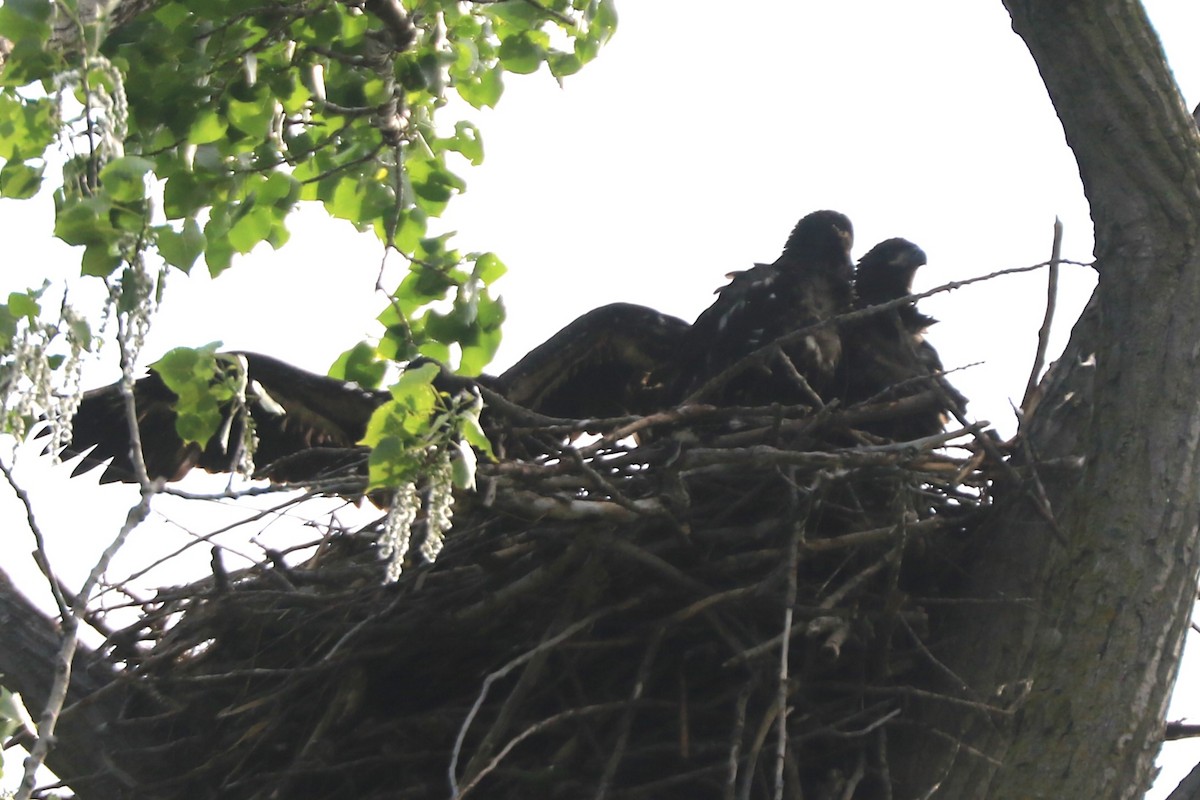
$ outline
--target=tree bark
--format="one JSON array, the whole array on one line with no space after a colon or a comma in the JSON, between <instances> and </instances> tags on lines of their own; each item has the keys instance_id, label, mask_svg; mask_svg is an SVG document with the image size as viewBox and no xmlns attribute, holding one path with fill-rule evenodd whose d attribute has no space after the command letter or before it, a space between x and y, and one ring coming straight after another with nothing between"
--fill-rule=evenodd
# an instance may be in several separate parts
<instances>
[{"instance_id":1,"label":"tree bark","mask_svg":"<svg viewBox=\"0 0 1200 800\"><path fill-rule=\"evenodd\" d=\"M952 764L941 789L948 797L1031 798L1140 798L1149 783L1191 607L1196 596L1197 528L1200 521L1200 406L1195 399L1200 380L1200 254L1195 247L1200 224L1200 140L1140 3L1123 0L1006 0L1015 27L1035 59L1078 163L1095 225L1098 288L1055 372L1048 377L1042 404L1023 432L1029 451L1044 461L1083 456L1082 470L1039 470L1062 536L1033 511L1023 490L980 537L982 545L967 582L973 595L1007 601L956 615L944 627L961 635L943 654L960 676L980 694L1013 700L1013 718L953 727L962 742L987 758L951 747L945 754Z\"/></svg>"},{"instance_id":2,"label":"tree bark","mask_svg":"<svg viewBox=\"0 0 1200 800\"><path fill-rule=\"evenodd\" d=\"M66 710L59 721L55 747L51 751L47 765L61 778L68 781L80 796L118 798L126 794L103 759L97 738L112 735L105 728L117 715L121 700L119 692L111 690L114 677L110 668L92 652L82 647L78 650L73 668ZM34 717L46 703L56 667L54 656L60 644L58 626L21 595L5 573L0 570L0 681L6 688L19 693Z\"/></svg>"}]
</instances>

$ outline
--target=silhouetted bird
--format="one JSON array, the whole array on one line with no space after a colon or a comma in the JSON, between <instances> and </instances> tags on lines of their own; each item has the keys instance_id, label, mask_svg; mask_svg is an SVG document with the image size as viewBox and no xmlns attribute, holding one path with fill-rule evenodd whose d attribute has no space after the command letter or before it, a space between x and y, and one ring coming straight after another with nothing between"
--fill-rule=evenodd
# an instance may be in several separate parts
<instances>
[{"instance_id":1,"label":"silhouetted bird","mask_svg":"<svg viewBox=\"0 0 1200 800\"><path fill-rule=\"evenodd\" d=\"M649 412L662 404L660 377L669 374L688 323L641 306L615 303L583 314L498 377L462 378L444 370L433 386L451 395L476 383L508 396L511 401L543 414L579 419ZM388 391L366 390L357 385L303 370L268 356L252 353L229 353L246 359L249 411L255 423L257 476L281 483L309 481L365 467L366 449L358 446L373 412L392 397ZM210 472L232 472L243 427L228 403L222 409L222 427L229 432L202 445L184 442L176 430L176 396L154 371L134 383L134 398L144 461L151 479L179 480L195 466ZM64 459L87 453L71 472L74 477L109 462L100 482L136 481L132 458L132 441L119 382L84 393L75 417L72 440L62 453Z\"/></svg>"},{"instance_id":2,"label":"silhouetted bird","mask_svg":"<svg viewBox=\"0 0 1200 800\"><path fill-rule=\"evenodd\" d=\"M248 406L258 440L255 459L263 476L280 481L314 479L317 474L289 474L295 470L305 473L330 466L330 458L339 463L358 450L356 443L363 437L372 412L390 398L389 392L362 389L358 385L305 371L268 356L252 353L233 353L245 358L248 382ZM176 431L175 395L156 372L152 371L134 383L134 398L144 461L151 479L179 480L195 466L210 472L230 472L235 456L233 448L242 436L240 419L230 419L231 405L222 407L223 427L229 426L229 436L215 437L204 448L194 443L185 444ZM94 446L72 471L73 477L110 461L99 482L136 481L132 460L132 443L119 382L84 393L75 417L72 442L62 454L65 459L83 453ZM272 465L304 451L315 451L304 467L289 463L286 476L272 471ZM269 398L266 402L256 399L261 391Z\"/></svg>"},{"instance_id":3,"label":"silhouetted bird","mask_svg":"<svg viewBox=\"0 0 1200 800\"><path fill-rule=\"evenodd\" d=\"M495 388L511 402L550 416L580 419L649 413L669 404L664 394L689 326L685 321L636 304L615 303L586 312L530 352L496 379Z\"/></svg>"},{"instance_id":4,"label":"silhouetted bird","mask_svg":"<svg viewBox=\"0 0 1200 800\"><path fill-rule=\"evenodd\" d=\"M838 212L825 210L809 214L796 224L779 258L772 264L758 264L744 272L732 273L730 284L719 290L717 300L699 316L688 333L680 369L681 399L700 391L705 384L756 350L789 333L811 328L779 349L795 368L794 372L776 353L695 398L702 402L726 404L817 403L812 394L827 392L842 352L840 337L835 324L823 324L851 307L853 265L849 255L853 240L851 220Z\"/></svg>"},{"instance_id":5,"label":"silhouetted bird","mask_svg":"<svg viewBox=\"0 0 1200 800\"><path fill-rule=\"evenodd\" d=\"M907 399L917 406L864 425L864 429L892 440L907 440L935 434L943 430L949 410L964 411L967 400L941 376L943 368L937 352L924 337L925 330L937 320L918 312L914 301L843 325L843 354L838 373L838 394L847 405L869 401L880 402ZM864 308L888 303L910 295L913 276L927 261L925 251L905 239L895 238L879 243L860 260L855 276L857 307Z\"/></svg>"}]
</instances>

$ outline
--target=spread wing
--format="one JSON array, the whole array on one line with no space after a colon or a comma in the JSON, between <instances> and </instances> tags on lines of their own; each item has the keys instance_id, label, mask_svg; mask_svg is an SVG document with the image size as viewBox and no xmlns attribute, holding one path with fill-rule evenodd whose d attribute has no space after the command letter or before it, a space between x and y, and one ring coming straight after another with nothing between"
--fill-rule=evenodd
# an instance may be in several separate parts
<instances>
[{"instance_id":1,"label":"spread wing","mask_svg":"<svg viewBox=\"0 0 1200 800\"><path fill-rule=\"evenodd\" d=\"M689 325L682 320L640 305L617 303L600 307L580 316L530 352L496 379L496 388L512 402L547 415L575 419L582 419L648 413L668 403L662 388L673 368Z\"/></svg>"},{"instance_id":2,"label":"spread wing","mask_svg":"<svg viewBox=\"0 0 1200 800\"><path fill-rule=\"evenodd\" d=\"M267 470L272 463L310 449L351 449L363 435L372 412L389 397L385 392L366 391L357 386L303 370L267 356L241 352L246 361L252 392L263 392L270 401L247 400L259 442L255 457ZM205 447L184 443L175 430L174 394L153 371L134 384L134 399L143 454L150 477L176 481L197 465L210 472L228 472L236 455L215 439ZM101 483L136 480L132 462L132 442L119 383L85 392L74 420L72 441L63 452L64 458L85 454L71 475L78 475L111 461L100 478ZM230 431L227 441L233 443L240 441L241 425L227 406L222 411Z\"/></svg>"}]
</instances>

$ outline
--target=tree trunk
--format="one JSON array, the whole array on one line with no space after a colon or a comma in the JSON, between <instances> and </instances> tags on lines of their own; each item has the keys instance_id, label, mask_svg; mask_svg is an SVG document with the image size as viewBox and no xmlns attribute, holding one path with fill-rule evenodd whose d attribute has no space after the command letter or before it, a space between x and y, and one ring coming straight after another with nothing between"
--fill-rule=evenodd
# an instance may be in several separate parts
<instances>
[{"instance_id":1,"label":"tree trunk","mask_svg":"<svg viewBox=\"0 0 1200 800\"><path fill-rule=\"evenodd\" d=\"M114 735L104 728L117 716L121 701L120 691L112 691L113 674L110 668L93 653L81 647L77 652L67 702L68 710L59 720L56 744L49 755L48 766L58 775L69 782L80 796L118 797L125 796L104 760L96 739ZM20 594L7 575L0 571L0 681L6 688L19 693L35 718L47 701L55 669L55 654L59 647L59 627Z\"/></svg>"},{"instance_id":2,"label":"tree trunk","mask_svg":"<svg viewBox=\"0 0 1200 800\"><path fill-rule=\"evenodd\" d=\"M1060 533L1034 512L1023 490L985 532L967 584L972 595L1008 601L961 612L945 626L955 639L942 655L981 696L997 695L1014 702L1011 720L954 729L966 745L987 758L956 748L942 790L948 797L1031 798L1140 798L1148 785L1196 589L1200 407L1195 400L1200 374L1196 344L1200 339L1200 255L1194 245L1200 226L1200 140L1140 3L1123 0L1006 0L1015 26L1037 63L1078 163L1095 225L1099 287L1065 354L1044 388L1046 398L1024 432L1030 451L1043 461L1083 455L1081 470L1039 468Z\"/></svg>"}]
</instances>

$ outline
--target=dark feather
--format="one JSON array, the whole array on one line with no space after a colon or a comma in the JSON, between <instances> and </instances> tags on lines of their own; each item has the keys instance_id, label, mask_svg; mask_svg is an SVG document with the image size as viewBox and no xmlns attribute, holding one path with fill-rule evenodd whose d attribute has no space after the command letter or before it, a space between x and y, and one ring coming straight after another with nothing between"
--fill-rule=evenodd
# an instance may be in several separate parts
<instances>
[{"instance_id":1,"label":"dark feather","mask_svg":"<svg viewBox=\"0 0 1200 800\"><path fill-rule=\"evenodd\" d=\"M731 274L731 282L719 291L716 301L698 317L687 337L682 366L684 398L700 389L704 384L757 349L787 334L832 319L850 307L852 300L850 249L852 245L852 227L848 217L833 211L817 211L801 219L792 232L780 257L772 264L758 264L746 271ZM735 377L700 401L734 404L754 404L808 402L810 398L778 363L764 363ZM840 358L841 344L835 325L824 325L784 348L784 352L816 392L825 390Z\"/></svg>"},{"instance_id":2,"label":"dark feather","mask_svg":"<svg viewBox=\"0 0 1200 800\"><path fill-rule=\"evenodd\" d=\"M864 426L870 432L897 441L933 435L942 431L951 410L963 412L967 400L941 376L943 367L936 350L924 337L925 330L937 321L918 312L914 302L843 325L844 354L837 381L841 398L846 404L894 400L922 395L929 399L923 408ZM895 238L877 244L860 261L854 278L858 307L864 309L903 298L910 294L914 274L927 260L922 249L907 240Z\"/></svg>"},{"instance_id":3,"label":"dark feather","mask_svg":"<svg viewBox=\"0 0 1200 800\"><path fill-rule=\"evenodd\" d=\"M355 385L305 371L263 354L240 353L246 360L251 395L262 390L270 399L264 403L249 395L249 408L259 442L255 457L259 465L267 465L310 448L354 448L365 432L372 411L388 399L389 393L365 390ZM196 465L210 472L230 471L234 457L216 438L205 447L184 443L175 430L174 396L156 372L152 372L134 383L134 397L144 460L150 477L177 481ZM71 473L76 476L112 460L100 478L101 482L136 481L124 401L118 383L85 392L75 417L72 442L63 452L64 459L88 452ZM229 443L239 442L241 424L228 418L231 411L225 408L225 424L230 425Z\"/></svg>"},{"instance_id":4,"label":"dark feather","mask_svg":"<svg viewBox=\"0 0 1200 800\"><path fill-rule=\"evenodd\" d=\"M599 307L575 319L499 376L496 382L498 390L514 403L546 415L575 419L584 419L648 413L663 405L662 382L667 380L689 326L685 321L639 305L617 303Z\"/></svg>"}]
</instances>

